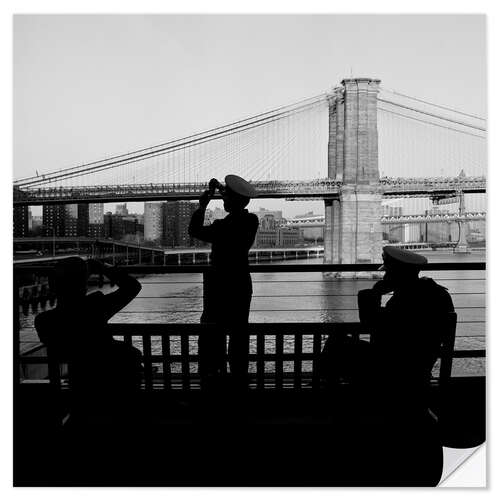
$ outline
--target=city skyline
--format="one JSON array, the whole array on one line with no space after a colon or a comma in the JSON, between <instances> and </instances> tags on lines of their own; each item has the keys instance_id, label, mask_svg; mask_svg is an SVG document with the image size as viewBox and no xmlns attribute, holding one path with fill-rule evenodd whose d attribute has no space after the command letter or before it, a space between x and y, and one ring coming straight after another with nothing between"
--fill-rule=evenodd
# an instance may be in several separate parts
<instances>
[{"instance_id":1,"label":"city skyline","mask_svg":"<svg viewBox=\"0 0 500 500\"><path fill-rule=\"evenodd\" d=\"M486 115L485 71L485 17L478 15L352 16L348 15L292 16L49 16L14 16L14 177L23 177L77 164L186 135L328 90L349 75L379 77L384 87L475 114ZM282 208L288 216L321 209L322 202L293 202L289 210ZM363 33L353 38L348 54L338 49L352 33ZM288 205L284 200L268 202L273 210ZM202 92L195 91L194 83L202 82ZM172 79L168 68L176 66L176 74ZM169 59L169 65L158 65L157 60ZM132 65L138 68L137 73L125 71ZM463 74L464 65L471 70Z\"/></svg>"}]
</instances>

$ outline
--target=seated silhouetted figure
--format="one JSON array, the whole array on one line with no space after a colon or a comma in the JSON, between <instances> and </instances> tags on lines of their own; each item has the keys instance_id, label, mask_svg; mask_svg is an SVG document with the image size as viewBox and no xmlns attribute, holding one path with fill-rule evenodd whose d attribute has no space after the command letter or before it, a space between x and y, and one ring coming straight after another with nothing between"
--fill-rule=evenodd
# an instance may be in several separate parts
<instances>
[{"instance_id":1,"label":"seated silhouetted figure","mask_svg":"<svg viewBox=\"0 0 500 500\"><path fill-rule=\"evenodd\" d=\"M98 404L100 411L117 409L132 394L140 387L142 375L141 352L134 347L114 339L107 329L107 322L137 295L141 288L140 282L123 271L95 260L84 261L76 256L58 262L54 272L53 284L57 298L57 304L54 309L40 313L35 319L35 327L40 339L47 347L49 357L68 363L68 373L73 397L74 411L85 414ZM87 295L87 283L89 275L94 274L105 275L119 289L105 295L100 290Z\"/></svg>"},{"instance_id":2,"label":"seated silhouetted figure","mask_svg":"<svg viewBox=\"0 0 500 500\"><path fill-rule=\"evenodd\" d=\"M419 276L420 269L428 261L424 256L386 245L383 254L385 276L370 289L359 291L358 298L360 322L371 330L370 343L342 337L331 337L323 357L323 369L333 377L346 378L357 390L354 411L363 416L363 429L359 434L370 459L365 470L373 484L436 485L440 479L442 467L442 451L436 423L429 413L428 391L432 368L440 354L447 316L454 311L452 300L446 289L429 278ZM382 307L382 296L391 293L392 297Z\"/></svg>"}]
</instances>

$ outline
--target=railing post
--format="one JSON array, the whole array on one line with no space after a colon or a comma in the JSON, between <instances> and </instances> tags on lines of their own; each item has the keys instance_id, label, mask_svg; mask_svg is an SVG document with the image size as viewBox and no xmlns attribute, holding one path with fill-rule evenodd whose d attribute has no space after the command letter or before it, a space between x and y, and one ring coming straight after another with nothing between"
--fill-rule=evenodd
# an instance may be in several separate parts
<instances>
[{"instance_id":1,"label":"railing post","mask_svg":"<svg viewBox=\"0 0 500 500\"><path fill-rule=\"evenodd\" d=\"M293 384L295 389L300 389L301 387L302 358L302 335L296 333L294 339L294 380Z\"/></svg>"},{"instance_id":2,"label":"railing post","mask_svg":"<svg viewBox=\"0 0 500 500\"><path fill-rule=\"evenodd\" d=\"M275 336L275 350L276 354L275 361L275 379L276 389L283 389L283 347L284 343L283 334L278 332Z\"/></svg>"},{"instance_id":3,"label":"railing post","mask_svg":"<svg viewBox=\"0 0 500 500\"><path fill-rule=\"evenodd\" d=\"M256 365L257 387L258 389L262 390L264 389L265 367L264 357L265 353L265 337L261 332L257 332L256 339L256 347L257 361Z\"/></svg>"},{"instance_id":4,"label":"railing post","mask_svg":"<svg viewBox=\"0 0 500 500\"><path fill-rule=\"evenodd\" d=\"M321 351L322 337L321 333L314 333L313 336L313 361L312 365L313 374L312 385L314 390L318 390L320 387L320 375L319 371Z\"/></svg>"},{"instance_id":5,"label":"railing post","mask_svg":"<svg viewBox=\"0 0 500 500\"><path fill-rule=\"evenodd\" d=\"M17 274L14 267L13 278L13 298L14 338L13 340L14 344L14 372L13 376L15 392L17 390L20 383L20 329L19 306L19 285L18 272Z\"/></svg>"},{"instance_id":6,"label":"railing post","mask_svg":"<svg viewBox=\"0 0 500 500\"><path fill-rule=\"evenodd\" d=\"M153 386L152 381L152 372L151 349L151 337L148 335L142 335L143 351L144 372L145 390L152 390Z\"/></svg>"}]
</instances>

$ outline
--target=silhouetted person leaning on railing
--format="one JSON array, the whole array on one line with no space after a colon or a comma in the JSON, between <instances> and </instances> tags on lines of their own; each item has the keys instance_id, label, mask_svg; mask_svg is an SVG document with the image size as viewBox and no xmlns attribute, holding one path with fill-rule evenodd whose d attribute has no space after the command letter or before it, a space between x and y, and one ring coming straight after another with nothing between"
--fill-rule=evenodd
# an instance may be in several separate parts
<instances>
[{"instance_id":1,"label":"silhouetted person leaning on railing","mask_svg":"<svg viewBox=\"0 0 500 500\"><path fill-rule=\"evenodd\" d=\"M121 270L95 260L86 261L76 256L58 262L54 272L53 283L58 302L54 309L39 314L35 319L35 327L40 339L47 347L49 357L68 363L68 372L74 404L73 408L77 415L85 415L97 412L103 413L124 410L132 405L131 399L140 386L142 377L141 353L138 349L121 341L115 340L107 330L107 323L114 315L135 298L142 288L138 281ZM105 295L100 290L87 295L87 285L88 279L91 274L103 275L119 288Z\"/></svg>"},{"instance_id":2,"label":"silhouetted person leaning on railing","mask_svg":"<svg viewBox=\"0 0 500 500\"><path fill-rule=\"evenodd\" d=\"M259 222L256 215L248 212L245 208L256 192L252 185L236 175L228 175L225 179L225 187L215 179L210 180L209 190L205 191L199 200L200 206L193 214L189 228L189 235L212 244L211 265L204 278L204 303L201 323L214 323L215 328L211 335L199 336L199 370L203 382L217 381L224 369L226 346L226 334L229 334L229 363L233 382L240 387L245 387L248 367L249 338L247 332L248 319L252 293L252 283L248 265L248 253L254 241ZM224 219L215 221L209 225L204 225L205 210L216 189L220 190L224 203L224 208L228 214Z\"/></svg>"},{"instance_id":3,"label":"silhouetted person leaning on railing","mask_svg":"<svg viewBox=\"0 0 500 500\"><path fill-rule=\"evenodd\" d=\"M370 289L358 292L359 313L361 324L368 327L371 333L370 343L344 337L330 337L323 355L323 369L333 378L342 378L352 383L357 392L353 412L362 416L363 424L356 436L362 443L361 450L368 458L365 469L373 484L433 486L438 483L442 473L442 449L436 421L429 412L428 392L432 369L440 354L449 315L454 309L452 300L446 289L428 277L419 278L419 270L427 261L426 257L387 245L383 253L385 276ZM390 292L392 296L383 307L381 298Z\"/></svg>"}]
</instances>

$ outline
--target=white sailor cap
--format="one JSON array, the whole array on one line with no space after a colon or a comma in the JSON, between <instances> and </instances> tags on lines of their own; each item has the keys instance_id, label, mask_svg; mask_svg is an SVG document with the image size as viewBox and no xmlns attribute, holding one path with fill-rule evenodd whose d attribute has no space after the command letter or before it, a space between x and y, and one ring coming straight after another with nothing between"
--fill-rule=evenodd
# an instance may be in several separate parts
<instances>
[{"instance_id":1,"label":"white sailor cap","mask_svg":"<svg viewBox=\"0 0 500 500\"><path fill-rule=\"evenodd\" d=\"M419 254L392 246L385 246L383 249L383 255L382 255L384 263L378 270L386 270L388 266L392 265L401 267L403 266L418 269L427 263L427 258Z\"/></svg>"},{"instance_id":2,"label":"white sailor cap","mask_svg":"<svg viewBox=\"0 0 500 500\"><path fill-rule=\"evenodd\" d=\"M248 198L252 198L257 196L257 191L249 182L242 178L236 175L227 175L225 178L226 187L238 195L243 196Z\"/></svg>"}]
</instances>

